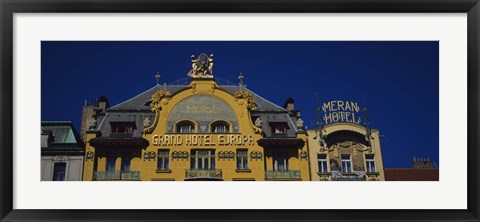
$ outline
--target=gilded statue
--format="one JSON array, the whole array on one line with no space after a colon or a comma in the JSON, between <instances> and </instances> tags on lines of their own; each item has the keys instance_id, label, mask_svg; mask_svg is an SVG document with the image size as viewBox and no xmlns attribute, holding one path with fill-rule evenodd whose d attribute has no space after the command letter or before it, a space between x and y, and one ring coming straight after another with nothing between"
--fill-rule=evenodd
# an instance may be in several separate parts
<instances>
[{"instance_id":1,"label":"gilded statue","mask_svg":"<svg viewBox=\"0 0 480 222\"><path fill-rule=\"evenodd\" d=\"M192 68L193 69L189 71L187 75L193 78L213 78L213 68L214 62L213 64L214 57L212 53L209 57L205 53L201 53L196 59L194 55L191 56Z\"/></svg>"}]
</instances>

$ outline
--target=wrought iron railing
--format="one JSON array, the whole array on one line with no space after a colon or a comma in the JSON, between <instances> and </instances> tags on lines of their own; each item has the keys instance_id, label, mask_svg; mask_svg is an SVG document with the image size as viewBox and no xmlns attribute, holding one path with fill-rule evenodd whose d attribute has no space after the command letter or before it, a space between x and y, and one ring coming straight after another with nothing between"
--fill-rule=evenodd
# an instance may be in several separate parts
<instances>
[{"instance_id":1,"label":"wrought iron railing","mask_svg":"<svg viewBox=\"0 0 480 222\"><path fill-rule=\"evenodd\" d=\"M140 180L140 171L132 171L128 172L116 171L112 172L104 171L95 171L94 174L93 180L99 181L112 180Z\"/></svg>"},{"instance_id":2,"label":"wrought iron railing","mask_svg":"<svg viewBox=\"0 0 480 222\"><path fill-rule=\"evenodd\" d=\"M185 177L186 179L193 178L222 178L222 171L219 169L206 170L202 169L187 169L185 172Z\"/></svg>"},{"instance_id":3,"label":"wrought iron railing","mask_svg":"<svg viewBox=\"0 0 480 222\"><path fill-rule=\"evenodd\" d=\"M267 170L265 173L266 180L267 179L300 179L300 171L298 170L277 171L274 170Z\"/></svg>"}]
</instances>

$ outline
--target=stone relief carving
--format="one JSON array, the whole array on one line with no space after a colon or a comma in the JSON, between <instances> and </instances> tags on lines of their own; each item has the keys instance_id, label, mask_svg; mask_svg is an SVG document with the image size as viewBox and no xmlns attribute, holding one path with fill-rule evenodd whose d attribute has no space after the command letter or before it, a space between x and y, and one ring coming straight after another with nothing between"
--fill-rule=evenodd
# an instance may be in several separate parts
<instances>
[{"instance_id":1,"label":"stone relief carving","mask_svg":"<svg viewBox=\"0 0 480 222\"><path fill-rule=\"evenodd\" d=\"M161 110L161 106L163 105L167 105L169 101L165 101L164 104L162 104L160 103L163 98L165 98L168 100L170 99L172 95L171 94L169 91L159 90L153 94L152 97L152 101L150 105L151 106L151 110L154 111Z\"/></svg>"},{"instance_id":2,"label":"stone relief carving","mask_svg":"<svg viewBox=\"0 0 480 222\"><path fill-rule=\"evenodd\" d=\"M296 125L298 129L302 129L303 131L304 125L304 121L300 118L298 118L296 122Z\"/></svg>"},{"instance_id":3,"label":"stone relief carving","mask_svg":"<svg viewBox=\"0 0 480 222\"><path fill-rule=\"evenodd\" d=\"M143 127L145 128L150 127L151 123L150 119L147 117L143 120Z\"/></svg>"},{"instance_id":4,"label":"stone relief carving","mask_svg":"<svg viewBox=\"0 0 480 222\"><path fill-rule=\"evenodd\" d=\"M250 110L255 110L256 108L256 106L254 102L254 98L252 94L245 90L240 90L235 93L235 100L239 102L240 105L244 105L238 100L243 99L247 101L247 108Z\"/></svg>"},{"instance_id":5,"label":"stone relief carving","mask_svg":"<svg viewBox=\"0 0 480 222\"><path fill-rule=\"evenodd\" d=\"M255 120L255 126L259 128L262 128L263 122L260 117L256 117L258 118Z\"/></svg>"}]
</instances>

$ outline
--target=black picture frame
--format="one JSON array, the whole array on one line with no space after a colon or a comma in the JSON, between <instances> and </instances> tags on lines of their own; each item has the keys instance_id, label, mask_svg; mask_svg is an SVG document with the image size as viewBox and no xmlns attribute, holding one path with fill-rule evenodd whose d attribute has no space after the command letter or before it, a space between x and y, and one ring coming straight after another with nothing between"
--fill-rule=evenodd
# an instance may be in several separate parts
<instances>
[{"instance_id":1,"label":"black picture frame","mask_svg":"<svg viewBox=\"0 0 480 222\"><path fill-rule=\"evenodd\" d=\"M218 0L145 0L141 1L129 0L92 0L88 1L46 0L0 0L1 18L1 36L0 47L2 51L0 63L1 71L1 101L0 140L1 144L0 155L0 183L1 187L0 202L1 221L146 221L210 221L214 220L257 221L315 221L319 220L338 221L369 221L373 220L406 221L479 221L479 146L478 119L479 103L479 37L480 4L478 0L382 0L333 0L259 0L255 1L239 0L222 1ZM452 13L459 12L468 14L468 118L468 201L466 210L23 210L13 209L13 116L13 13L83 13L124 13L128 12L145 13L161 12L166 13L178 12L191 13L247 13L302 13L313 12L336 13L421 13Z\"/></svg>"}]
</instances>

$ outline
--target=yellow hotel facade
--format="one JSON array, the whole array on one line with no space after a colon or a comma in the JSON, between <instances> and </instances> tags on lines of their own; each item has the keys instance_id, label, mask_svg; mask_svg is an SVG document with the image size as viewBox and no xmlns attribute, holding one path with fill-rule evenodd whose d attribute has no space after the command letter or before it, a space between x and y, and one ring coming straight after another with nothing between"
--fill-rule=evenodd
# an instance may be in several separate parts
<instances>
[{"instance_id":1,"label":"yellow hotel facade","mask_svg":"<svg viewBox=\"0 0 480 222\"><path fill-rule=\"evenodd\" d=\"M133 181L290 181L335 180L336 170L329 161L326 169L319 172L317 168L320 159L324 153L331 159L340 158L348 151L334 148L339 146L337 138L329 135L337 135L357 129L358 133L365 134L365 127L356 124L344 125L350 127L347 131L341 131L342 124L323 127L321 131L306 131L299 111L294 109L294 101L290 97L281 108L243 86L243 76L239 77L240 85L219 85L213 78L213 57L202 54L196 58L192 55L192 70L187 74L191 79L190 83L183 85L160 85L157 78L157 85L120 104L110 107L106 98L102 97L92 106L84 106L84 113L94 113L82 119L82 131L85 135L86 144L83 176L83 180L90 181L122 180ZM365 147L351 150L352 166L367 160L358 157L358 151L362 153L374 152L376 171L360 180L384 180L379 141L377 143L362 143ZM327 140L328 145L320 145L319 137ZM373 137L379 137L377 131L371 131ZM343 174L353 173L354 168L350 171ZM322 131L327 132L319 136Z\"/></svg>"}]
</instances>

